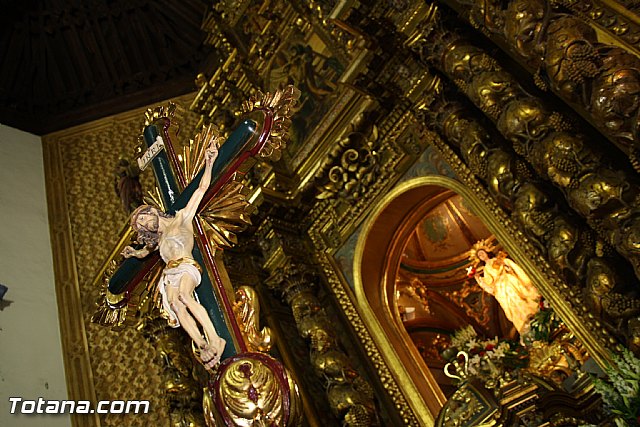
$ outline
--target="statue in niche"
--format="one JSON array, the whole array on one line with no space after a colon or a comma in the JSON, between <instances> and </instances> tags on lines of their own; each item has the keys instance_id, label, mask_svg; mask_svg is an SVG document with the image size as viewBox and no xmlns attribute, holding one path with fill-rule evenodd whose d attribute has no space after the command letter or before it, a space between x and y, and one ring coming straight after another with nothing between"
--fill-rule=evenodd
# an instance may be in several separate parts
<instances>
[{"instance_id":1,"label":"statue in niche","mask_svg":"<svg viewBox=\"0 0 640 427\"><path fill-rule=\"evenodd\" d=\"M210 184L213 164L218 154L216 142L212 141L205 153L205 170L198 187L194 192L184 209L177 211L175 216L168 215L152 206L142 205L133 212L131 219L132 229L138 233L138 242L146 245L139 250L128 245L121 254L126 258L132 257L143 258L158 249L161 257L166 264L159 282L159 289L162 296L162 309L171 327L182 326L197 346L205 368L212 369L219 361L226 343L217 333L206 310L193 296L196 287L200 284L202 271L200 266L191 256L194 246L194 237L193 220L198 207ZM198 323L204 331L204 338L199 329Z\"/></svg>"},{"instance_id":2,"label":"statue in niche","mask_svg":"<svg viewBox=\"0 0 640 427\"><path fill-rule=\"evenodd\" d=\"M521 337L529 328L529 322L538 310L541 296L525 272L501 250L496 257L491 256L495 247L486 240L476 242L470 251L470 259L473 263L472 270L475 269L474 278L482 289L494 296L502 308L506 316L513 324ZM480 266L483 262L484 266Z\"/></svg>"}]
</instances>

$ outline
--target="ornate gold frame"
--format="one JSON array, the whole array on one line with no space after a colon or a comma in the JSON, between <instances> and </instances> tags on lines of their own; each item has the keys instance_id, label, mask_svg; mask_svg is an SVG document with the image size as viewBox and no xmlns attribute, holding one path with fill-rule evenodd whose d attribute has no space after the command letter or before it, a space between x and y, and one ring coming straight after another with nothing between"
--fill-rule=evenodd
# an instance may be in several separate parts
<instances>
[{"instance_id":1,"label":"ornate gold frame","mask_svg":"<svg viewBox=\"0 0 640 427\"><path fill-rule=\"evenodd\" d=\"M376 346L396 380L403 385L405 395L415 415L426 425L432 425L435 418L425 412L418 385L412 378L395 348L389 342L389 338L379 320L384 314L376 314L368 302L362 277L363 257L367 238L383 211L402 195L416 189L438 187L454 191L463 197L468 205L496 237L514 260L520 264L538 286L541 293L547 298L571 329L582 341L596 361L602 363L606 350L592 334L591 330L574 314L570 303L564 297L553 280L553 274L548 270L541 272L538 266L539 256L535 254L526 238L515 227L511 220L503 214L497 214L502 212L488 194L483 194L477 187L473 190L462 182L443 176L431 175L414 178L398 185L376 203L361 228L355 250L353 263L354 291L353 295L343 278L341 281ZM407 332L398 328L396 323L390 322L399 337L406 343L412 343ZM416 350L412 349L410 354L419 367L424 364ZM428 376L426 382L430 388L437 387L434 380ZM427 191L421 201L423 202L430 196ZM334 268L339 269L337 262L331 261ZM325 254L331 259L334 252ZM391 317L391 313L384 313Z\"/></svg>"},{"instance_id":2,"label":"ornate gold frame","mask_svg":"<svg viewBox=\"0 0 640 427\"><path fill-rule=\"evenodd\" d=\"M422 178L414 178L395 187L373 206L360 231L354 253L353 270L355 299L358 303L361 314L373 338L394 375L405 388L413 411L425 422L433 422L446 399L422 358L419 354L407 332L398 325L389 302L389 296L384 285L391 279L386 276L388 271L386 259L391 251L392 236L404 232L408 221L412 221L416 209L422 210L432 197L441 198L441 192L431 192L425 185ZM406 208L396 214L385 212L388 207L404 195L408 198L402 201L407 204ZM375 294L366 291L362 271L367 265L376 265L374 269L368 268L366 282L370 284L369 288L375 288ZM382 221L388 233L372 233L373 228ZM369 263L364 262L367 250L375 253L376 259ZM413 190L424 187L424 194L410 194ZM381 306L372 307L369 301L378 302ZM429 412L428 416L422 414L425 404ZM424 381L415 379L424 375ZM387 243L387 247L377 245ZM392 219L399 221L391 224ZM376 240L367 240L371 237Z\"/></svg>"}]
</instances>

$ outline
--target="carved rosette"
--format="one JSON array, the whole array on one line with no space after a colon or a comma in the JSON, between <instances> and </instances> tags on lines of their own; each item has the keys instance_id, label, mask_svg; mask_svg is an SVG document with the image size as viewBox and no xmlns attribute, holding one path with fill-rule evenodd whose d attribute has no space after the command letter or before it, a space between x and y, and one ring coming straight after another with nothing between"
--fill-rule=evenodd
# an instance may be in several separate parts
<instances>
[{"instance_id":1,"label":"carved rosette","mask_svg":"<svg viewBox=\"0 0 640 427\"><path fill-rule=\"evenodd\" d=\"M226 359L220 366L217 373L204 398L205 418L209 427L218 425L235 426L292 426L299 425L302 415L301 403L297 388L286 368L277 360L263 353L245 353Z\"/></svg>"},{"instance_id":2,"label":"carved rosette","mask_svg":"<svg viewBox=\"0 0 640 427\"><path fill-rule=\"evenodd\" d=\"M315 198L322 199L341 197L348 200L357 199L363 196L371 185L380 175L381 161L380 157L381 143L376 125L363 132L355 130L339 140L335 147L316 174L319 191Z\"/></svg>"}]
</instances>

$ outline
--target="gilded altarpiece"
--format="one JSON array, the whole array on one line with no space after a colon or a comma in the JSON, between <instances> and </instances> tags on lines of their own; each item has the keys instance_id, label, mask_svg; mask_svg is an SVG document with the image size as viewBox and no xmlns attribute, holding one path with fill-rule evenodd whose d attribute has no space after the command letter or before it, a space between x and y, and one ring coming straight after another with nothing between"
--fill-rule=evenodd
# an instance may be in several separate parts
<instances>
[{"instance_id":1,"label":"gilded altarpiece","mask_svg":"<svg viewBox=\"0 0 640 427\"><path fill-rule=\"evenodd\" d=\"M620 321L607 321L604 307L594 309L600 318L594 316L590 293L595 291L598 265L621 262L620 256L634 264L633 253L627 249L628 243L614 236L633 222L633 183L635 178L624 165L612 166L607 162L599 163L582 142L573 145L574 149L585 146L585 160L590 156L598 172L593 172L579 159L582 169L569 172L566 165L559 164L562 155L557 151L573 128L560 113L549 110L519 86L517 79L500 67L497 61L478 46L484 43L462 36L469 31L457 24L453 15L434 2L427 5L410 5L407 13L394 13L391 6L382 15L395 23L397 30L407 36L404 44L419 55L419 60L433 72L430 89L419 96L412 112L429 130L422 135L451 165L459 178L457 183L426 175L413 184L427 192L433 186L455 189L473 208L508 251L534 279L539 289L596 360L604 365L609 357L606 348L619 342L634 347L637 304L629 282L624 295L615 297L627 301L617 310L610 305L610 315ZM344 192L332 201L333 210L319 203L319 216L308 232L319 250L329 278L336 272L334 254L342 265L344 277L355 285L355 297L333 282L344 284L339 274L328 280L368 350L367 334L358 329L356 315L364 319L386 362L393 360L393 351L383 349L393 337L389 330L380 332L375 320L380 309L389 311L393 295L375 293L371 296L357 286L360 269L365 289L382 278L382 272L372 273L385 263L386 239L370 239L370 245L384 254L365 261L361 252L366 250L366 238L355 238L350 231L359 226L357 233L385 233L384 228L375 228L376 215L383 216L392 199L412 189L410 183L402 190L402 183L396 192L389 185L387 197L378 198L376 184L367 188L364 199L359 192L349 208L344 209ZM507 36L521 17L523 27L539 5L534 2L512 2L508 7L502 2L460 2L456 10L461 13L471 4L470 22L491 36L506 26ZM547 46L549 55L565 48L565 58L550 58L538 81L551 80L552 90L569 92L575 88L578 99L587 78L598 74L583 62L569 65L568 58L573 47L567 39L548 35ZM562 190L570 206L588 222L589 230L572 214L561 213L562 207L552 207L562 196L536 186L540 177L547 178ZM616 195L594 195L595 187L587 194L578 189L599 174L610 176L609 184ZM496 131L487 124L496 121L497 130L509 141L518 157L496 146ZM536 120L543 120L557 133L537 134ZM393 150L394 138L384 139L380 151ZM348 252L356 252L355 274L351 275ZM379 170L395 167L393 157L386 157ZM465 104L464 96L485 114L486 118ZM560 31L563 15L558 14L554 31ZM358 206L371 202L376 207L366 212ZM534 143L548 134L550 138L548 145ZM415 199L405 198L406 208L414 207ZM361 248L335 250L344 245L353 248L356 240ZM584 291L575 282L589 281ZM378 184L386 179L385 173L378 173ZM564 67L580 67L577 75ZM351 309L347 296L355 301L356 310ZM521 35L516 35L515 43L524 43ZM364 226L359 225L359 215L365 216ZM538 15L538 24L550 23ZM600 101L608 102L604 90ZM608 304L614 293L603 298ZM528 3L535 3L531 10L526 8ZM615 220L604 219L608 213ZM535 27L515 28L520 31ZM551 14L549 6L543 12Z\"/></svg>"},{"instance_id":2,"label":"gilded altarpiece","mask_svg":"<svg viewBox=\"0 0 640 427\"><path fill-rule=\"evenodd\" d=\"M549 406L550 387L532 380L522 384L503 378L497 397L487 395L477 383L456 392L439 387L442 379L433 368L448 338L426 335L433 342L417 347L404 325L398 300L419 302L424 312L437 311L426 296L440 299L440 306L454 302L480 326L486 318L484 295L458 289L436 292L419 285L406 262L398 276L399 255L418 223L436 243L442 234L442 223L423 219L438 200L443 204L456 194L467 211L481 220L511 258L521 266L566 326L566 347L602 366L611 358L608 349L637 346L640 305L629 284L613 281L617 265L633 275L638 251L633 236L638 232L636 147L628 139L635 134L636 105L624 108L625 95L609 88L613 78L634 80L637 59L591 42L609 42L607 28L623 38L633 33L629 26L601 23L602 14L578 7L577 2L493 1L425 2L220 2L204 20L209 42L227 58L219 67L198 77L200 89L190 107L205 121L223 122L223 130L232 124L240 104L252 94L284 82L301 85L303 102L295 117L293 140L279 162L261 162L244 180L260 212L236 252L229 251L227 263L244 269L247 253L256 272L245 281L258 287L263 301L280 300L266 318L286 319L285 340L296 329L307 350L281 348L282 357L299 375L318 382L305 400L327 399L314 410L330 408L334 422L349 425L452 425L458 412L470 423L480 413L488 426L536 413L536 402ZM53 194L67 194L68 201L53 209L54 242L78 259L108 252L108 237L116 234L123 217L102 210L79 177L100 177L108 195L106 158L117 160L109 142L89 156L75 134L47 139ZM89 283L102 258L96 256L96 265L76 268L72 258L58 261L64 293L72 296L73 283ZM95 369L108 380L114 359L81 359L82 337L77 335L68 347L87 373ZM566 111L553 96L558 96L605 134L622 152L608 160L592 127ZM69 303L86 315L98 292L89 288ZM450 376L462 381L467 373L461 358L448 368ZM571 425L581 405L572 401L566 418L549 425ZM598 402L587 384L582 408L592 409ZM563 46L553 32L567 31L578 41ZM498 51L520 58L530 77ZM576 23L567 11L594 19L593 24ZM597 90L610 105L589 105ZM98 231L95 240L85 222L96 219ZM475 414L464 401L482 403L483 410ZM240 18L250 8L258 12L247 22ZM85 135L102 140L103 135L87 128ZM540 49L549 54L547 62L539 62ZM134 343L135 330L122 335ZM615 55L626 58L616 70ZM462 20L447 7L464 12ZM598 40L588 26L598 26ZM451 201L449 211L461 211Z\"/></svg>"},{"instance_id":3,"label":"gilded altarpiece","mask_svg":"<svg viewBox=\"0 0 640 427\"><path fill-rule=\"evenodd\" d=\"M586 348L593 359L604 365L609 358L606 348L618 343L632 344L635 338L631 329L619 335L611 323L605 330L602 319L594 316L575 281L585 280L586 265L591 256L592 279L602 258L615 257L609 242L598 239L612 223L599 223L589 208L570 184L572 177L567 165L552 165L552 155L536 150L521 137L537 138L531 127L537 117L561 139L574 128L566 118L552 110L538 109L537 100L524 97L514 77L508 77L495 58L458 40L466 32L435 2L381 2L369 5L340 3L330 12L332 5L310 5L329 27L334 24L351 35L363 35L363 52L370 48L370 56L360 62L358 70L341 81L363 93L341 117L341 123L310 156L317 160L312 189L305 184L311 180L305 170L275 168L262 193L268 206L291 206L310 192L316 200L309 202L309 217L303 220L271 214L297 232L306 230L312 244L312 257L296 252L306 263L319 265L328 286L363 347L385 400L393 405L406 424L432 424L444 399L433 378L425 380L430 385L418 391L408 378L417 378L406 362L422 360L415 350L399 357L396 345L412 344L401 331L385 330L375 318L379 308L392 312L392 295L380 294L368 295L359 280L369 286L381 277L369 274L365 280L357 277L368 269L379 270L385 262L386 241L382 238L369 244L384 253L365 265L366 234L375 228L376 216L404 193L406 214L419 205L418 199L437 196L442 188L460 195L508 252L526 270L544 296ZM267 271L296 256L282 244L264 252ZM632 197L622 192L617 196L605 195L606 209L625 206ZM546 184L538 187L538 175L546 174L562 188L546 193ZM563 194L588 223L564 212ZM432 159L441 158L425 167L423 159L407 172L426 148ZM490 16L482 7L488 8L494 4L473 2L476 16ZM630 293L624 296L631 307L623 322L632 320L635 304ZM609 240L625 258L628 252L616 238ZM502 149L497 142L504 138L512 140L513 148ZM457 179L443 178L442 169L452 169ZM547 162L544 173L536 158ZM371 309L372 302L388 301ZM263 233L262 238L271 239L275 234ZM444 168L433 167L437 163L449 165ZM505 109L512 99L518 102ZM497 133L491 122L497 122Z\"/></svg>"}]
</instances>

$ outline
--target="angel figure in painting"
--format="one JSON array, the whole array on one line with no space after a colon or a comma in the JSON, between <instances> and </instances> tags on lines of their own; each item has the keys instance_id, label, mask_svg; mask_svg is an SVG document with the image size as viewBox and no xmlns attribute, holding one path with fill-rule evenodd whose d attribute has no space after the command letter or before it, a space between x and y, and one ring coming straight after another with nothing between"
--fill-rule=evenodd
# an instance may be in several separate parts
<instances>
[{"instance_id":1,"label":"angel figure in painting","mask_svg":"<svg viewBox=\"0 0 640 427\"><path fill-rule=\"evenodd\" d=\"M483 290L494 296L502 308L506 316L513 324L521 336L528 331L530 321L539 309L541 296L525 272L515 262L508 258L506 253L500 251L497 256L491 258L493 248L486 239L475 243L470 252L470 259L476 267L483 262L485 267L471 268L475 271L474 278Z\"/></svg>"},{"instance_id":2,"label":"angel figure in painting","mask_svg":"<svg viewBox=\"0 0 640 427\"><path fill-rule=\"evenodd\" d=\"M127 258L131 257L144 258L155 250L159 250L160 256L166 264L158 284L162 297L162 306L170 326L175 327L182 326L197 346L205 368L212 369L219 361L226 343L217 333L206 310L194 297L195 288L200 284L202 271L200 266L192 257L194 242L193 220L199 205L210 184L213 164L218 154L216 142L212 141L205 153L205 170L198 187L194 192L184 209L177 211L173 217L149 205L142 205L132 213L131 226L138 236L138 242L146 245L141 249L135 249L128 245L121 254ZM204 337L200 331L199 325L204 332Z\"/></svg>"}]
</instances>

